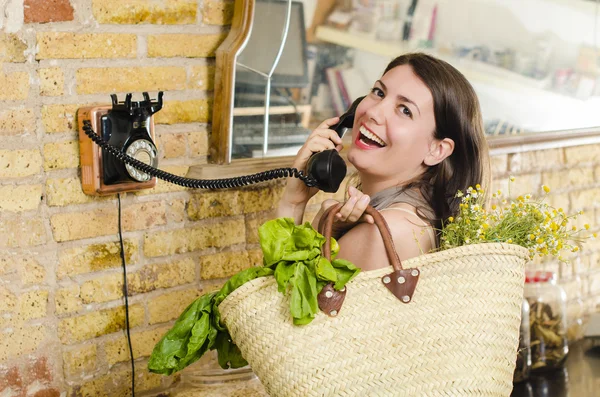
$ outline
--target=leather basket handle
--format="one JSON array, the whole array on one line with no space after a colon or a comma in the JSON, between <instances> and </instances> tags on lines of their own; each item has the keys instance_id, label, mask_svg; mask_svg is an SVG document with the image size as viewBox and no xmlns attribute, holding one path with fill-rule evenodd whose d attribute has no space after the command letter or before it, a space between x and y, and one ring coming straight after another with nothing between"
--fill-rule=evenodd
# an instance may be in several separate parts
<instances>
[{"instance_id":1,"label":"leather basket handle","mask_svg":"<svg viewBox=\"0 0 600 397\"><path fill-rule=\"evenodd\" d=\"M369 205L365 211L366 214L371 215L382 236L387 256L389 261L393 268L393 272L385 275L380 279L387 289L403 303L407 303L411 302L420 274L420 270L416 268L403 269L399 256L395 248L389 227L383 216L376 209ZM336 316L341 309L346 293L346 288L336 292L331 283L323 287L318 297L319 308L329 316ZM326 238L322 250L322 255L331 262L331 241L332 229L335 216L343 206L342 202L329 208L323 215L318 226L319 232Z\"/></svg>"},{"instance_id":2,"label":"leather basket handle","mask_svg":"<svg viewBox=\"0 0 600 397\"><path fill-rule=\"evenodd\" d=\"M373 207L369 205L366 209L365 213L372 216L382 236L387 256L390 263L396 272L397 271L402 270L402 265L394 245L389 226L381 214ZM343 206L343 203L339 203L329 208L323 215L319 223L319 231L326 239L322 249L322 255L330 261L331 261L331 241L332 229L335 216Z\"/></svg>"}]
</instances>

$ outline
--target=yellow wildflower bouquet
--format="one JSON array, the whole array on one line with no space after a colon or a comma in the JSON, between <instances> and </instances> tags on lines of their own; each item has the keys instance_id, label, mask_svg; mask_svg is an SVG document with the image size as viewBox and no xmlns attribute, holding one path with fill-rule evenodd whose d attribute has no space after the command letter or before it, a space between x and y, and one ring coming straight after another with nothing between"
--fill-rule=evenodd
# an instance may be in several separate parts
<instances>
[{"instance_id":1,"label":"yellow wildflower bouquet","mask_svg":"<svg viewBox=\"0 0 600 397\"><path fill-rule=\"evenodd\" d=\"M531 195L520 196L512 200L505 198L500 190L492 194L492 205L487 209L484 204L485 196L480 184L474 188L469 187L466 192L459 191L456 196L461 198L460 210L456 218L450 217L441 230L440 249L444 250L470 244L493 242L502 242L520 245L528 249L532 259L536 254L542 257L548 255L556 257L562 261L566 260L561 254L566 251L577 252L580 248L578 244L590 236L583 236L584 231L590 228L589 224L585 224L582 230L571 224L582 212L571 215L566 214L562 208L556 209L543 201L551 190L546 186L542 186L545 195L540 199L532 199ZM512 176L509 181L515 181Z\"/></svg>"}]
</instances>

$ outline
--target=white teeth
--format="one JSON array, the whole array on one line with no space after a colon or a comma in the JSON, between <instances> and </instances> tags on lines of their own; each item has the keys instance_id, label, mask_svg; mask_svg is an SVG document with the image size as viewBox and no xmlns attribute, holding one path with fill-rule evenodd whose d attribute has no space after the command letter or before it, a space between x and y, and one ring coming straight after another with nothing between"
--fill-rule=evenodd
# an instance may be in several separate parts
<instances>
[{"instance_id":1,"label":"white teeth","mask_svg":"<svg viewBox=\"0 0 600 397\"><path fill-rule=\"evenodd\" d=\"M376 135L371 132L363 126L359 127L359 132L366 137L376 142L382 146L386 146L385 142L380 138Z\"/></svg>"}]
</instances>

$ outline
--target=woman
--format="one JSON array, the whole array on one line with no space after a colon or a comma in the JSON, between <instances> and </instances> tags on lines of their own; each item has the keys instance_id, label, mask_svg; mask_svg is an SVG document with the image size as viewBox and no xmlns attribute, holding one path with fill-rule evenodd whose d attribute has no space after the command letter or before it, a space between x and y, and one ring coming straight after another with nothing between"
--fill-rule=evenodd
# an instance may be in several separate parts
<instances>
[{"instance_id":1,"label":"woman","mask_svg":"<svg viewBox=\"0 0 600 397\"><path fill-rule=\"evenodd\" d=\"M357 107L352 132L352 143L347 157L357 170L359 183L348 189L348 198L337 216L336 227L340 250L338 257L349 260L364 270L371 270L389 265L380 234L371 217L363 214L369 203L381 212L388 224L401 261L428 252L437 246L436 232L447 218L457 215L460 201L455 196L458 190L464 191L470 186L485 185L489 176L489 159L479 103L473 88L460 72L447 63L426 54L416 53L403 55L393 60L368 94ZM328 149L342 150L342 141L330 127L338 121L337 117L326 120L314 130L296 156L293 166L304 171L308 160L313 153ZM277 217L293 217L297 224L301 222L307 203L318 190L308 188L298 179L289 179L277 211ZM326 199L313 222L316 226L324 211L337 201Z\"/></svg>"}]
</instances>

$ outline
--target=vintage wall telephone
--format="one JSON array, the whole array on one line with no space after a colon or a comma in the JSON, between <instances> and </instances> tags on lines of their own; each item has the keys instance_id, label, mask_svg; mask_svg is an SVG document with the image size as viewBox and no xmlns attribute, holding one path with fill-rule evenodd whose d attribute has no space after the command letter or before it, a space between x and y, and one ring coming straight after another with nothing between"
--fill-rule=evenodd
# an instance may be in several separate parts
<instances>
[{"instance_id":1,"label":"vintage wall telephone","mask_svg":"<svg viewBox=\"0 0 600 397\"><path fill-rule=\"evenodd\" d=\"M111 95L113 106L83 108L78 111L79 132L82 172L82 184L84 193L94 195L107 195L122 191L138 190L153 187L157 178L189 188L214 189L239 187L279 178L292 176L300 179L309 187L315 186L326 192L336 192L346 174L346 164L335 149L329 150L314 154L309 160L306 175L301 171L294 168L281 168L251 175L225 179L203 180L181 177L157 169L157 151L154 141L154 132L152 115L161 109L163 93L159 92L157 102L150 100L148 93L143 92L144 101L131 102L131 94L127 94L125 102L118 102L116 95ZM352 129L356 107L364 97L354 101L348 111L341 116L339 122L332 127L341 138L348 129ZM102 136L95 133L100 127ZM92 141L100 147L101 151L93 145Z\"/></svg>"}]
</instances>

